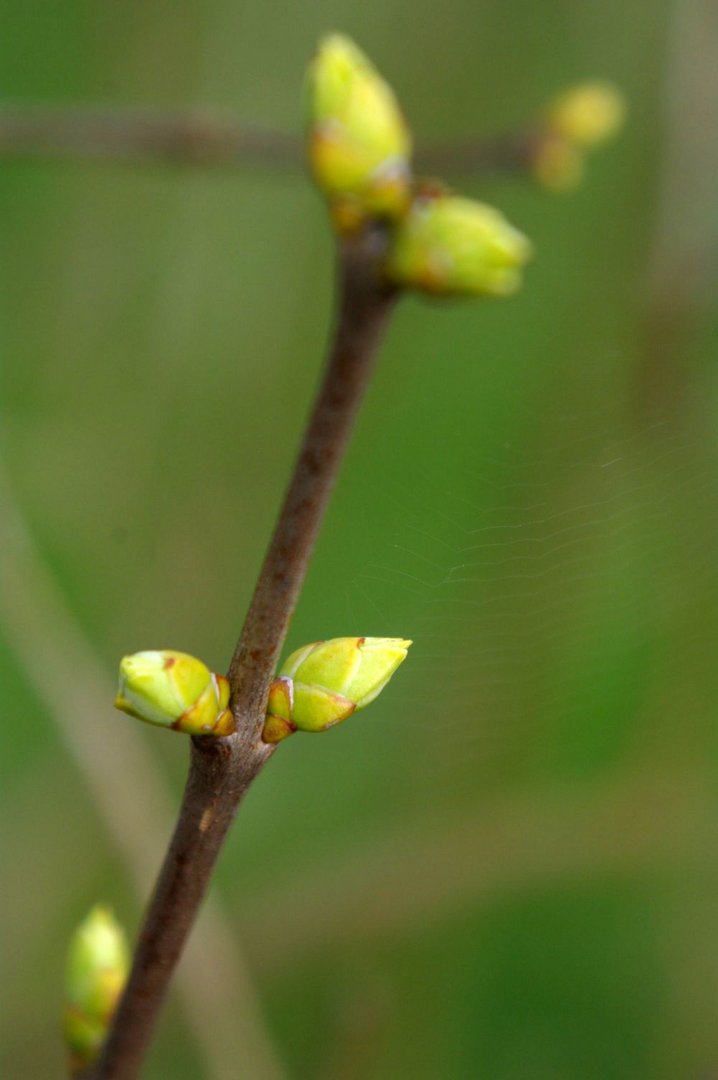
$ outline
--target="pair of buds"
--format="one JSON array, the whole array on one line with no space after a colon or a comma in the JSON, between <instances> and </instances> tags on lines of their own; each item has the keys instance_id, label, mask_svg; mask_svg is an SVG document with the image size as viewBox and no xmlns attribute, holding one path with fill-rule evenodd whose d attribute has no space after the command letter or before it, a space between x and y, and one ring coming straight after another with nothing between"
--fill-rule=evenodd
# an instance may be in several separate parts
<instances>
[{"instance_id":1,"label":"pair of buds","mask_svg":"<svg viewBox=\"0 0 718 1080\"><path fill-rule=\"evenodd\" d=\"M417 181L412 172L412 136L393 91L357 46L345 36L333 35L322 41L307 76L307 140L309 164L316 183L326 197L336 231L344 236L376 222L383 226L388 241L383 271L388 282L439 296L464 295L508 296L519 288L522 268L531 255L531 243L495 209L477 201L455 195L438 183ZM576 187L583 175L585 153L614 136L624 122L625 106L621 93L609 83L591 82L570 88L554 100L532 124L526 135L523 164L544 187L557 191Z\"/></svg>"},{"instance_id":2,"label":"pair of buds","mask_svg":"<svg viewBox=\"0 0 718 1080\"><path fill-rule=\"evenodd\" d=\"M405 639L353 637L310 643L290 655L270 687L263 737L266 743L277 743L296 731L321 732L339 723L374 700L406 657L411 642ZM149 723L194 735L228 735L234 730L234 719L229 708L230 687L226 677L212 672L199 658L172 650L153 650L126 656L121 662L116 708ZM104 1041L127 978L130 956L125 934L110 910L100 905L92 910L71 939L66 970L63 1028L72 1074L80 1074L95 1060Z\"/></svg>"},{"instance_id":3,"label":"pair of buds","mask_svg":"<svg viewBox=\"0 0 718 1080\"><path fill-rule=\"evenodd\" d=\"M589 82L566 90L551 103L536 123L532 145L530 165L535 178L550 190L560 192L573 190L581 183L585 170L587 155L613 137L621 128L625 120L626 108L623 96L613 84L602 82Z\"/></svg>"},{"instance_id":4,"label":"pair of buds","mask_svg":"<svg viewBox=\"0 0 718 1080\"><path fill-rule=\"evenodd\" d=\"M353 42L339 34L322 41L307 78L308 116L307 144L310 168L318 186L326 196L334 226L339 234L349 234L375 221L384 225L388 239L384 275L390 283L439 295L508 295L520 285L520 270L530 255L530 242L497 211L481 203L451 194L441 185L416 183L411 168L412 137L393 91Z\"/></svg>"},{"instance_id":5,"label":"pair of buds","mask_svg":"<svg viewBox=\"0 0 718 1080\"><path fill-rule=\"evenodd\" d=\"M411 642L403 639L362 637L358 638L339 638L309 644L291 654L271 684L263 736L265 743L276 743L298 730L313 732L323 731L339 723L374 700L406 657ZM193 735L228 735L234 730L234 719L228 707L230 688L226 678L210 671L204 663L190 655L170 650L140 652L123 658L120 667L120 679L116 707L144 721Z\"/></svg>"}]
</instances>

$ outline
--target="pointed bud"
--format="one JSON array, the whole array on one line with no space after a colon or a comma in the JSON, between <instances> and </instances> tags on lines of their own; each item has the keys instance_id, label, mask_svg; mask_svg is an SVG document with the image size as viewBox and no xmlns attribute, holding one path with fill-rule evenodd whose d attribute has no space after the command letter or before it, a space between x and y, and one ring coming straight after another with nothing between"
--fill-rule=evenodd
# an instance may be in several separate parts
<instances>
[{"instance_id":1,"label":"pointed bud","mask_svg":"<svg viewBox=\"0 0 718 1080\"><path fill-rule=\"evenodd\" d=\"M223 676L212 672L199 660L187 654L171 650L138 652L121 660L118 694L114 704L117 708L147 722L193 735L228 735L234 730L234 720L228 707L230 692L229 683Z\"/></svg>"},{"instance_id":2,"label":"pointed bud","mask_svg":"<svg viewBox=\"0 0 718 1080\"><path fill-rule=\"evenodd\" d=\"M309 119L308 128L308 153L310 166L316 183L329 200L336 228L341 232L350 232L370 216L393 218L403 213L409 202L411 137L393 92L366 57L351 40L340 35L332 35L322 41L308 72L307 89Z\"/></svg>"},{"instance_id":3,"label":"pointed bud","mask_svg":"<svg viewBox=\"0 0 718 1080\"><path fill-rule=\"evenodd\" d=\"M387 257L386 274L393 282L439 296L464 295L484 295L505 296L515 292L521 284L521 269L531 254L531 246L526 237L512 226L499 211L487 205L438 190L419 191L408 214L397 226Z\"/></svg>"},{"instance_id":4,"label":"pointed bud","mask_svg":"<svg viewBox=\"0 0 718 1080\"><path fill-rule=\"evenodd\" d=\"M544 124L552 134L578 147L592 148L612 138L623 125L626 113L625 97L613 84L602 82L590 82L568 88L549 105L544 117Z\"/></svg>"},{"instance_id":5,"label":"pointed bud","mask_svg":"<svg viewBox=\"0 0 718 1080\"><path fill-rule=\"evenodd\" d=\"M354 638L333 639L310 644L294 652L285 662L271 687L263 736L265 742L275 743L298 730L313 732L322 731L339 723L374 700L406 657L411 641L397 638Z\"/></svg>"},{"instance_id":6,"label":"pointed bud","mask_svg":"<svg viewBox=\"0 0 718 1080\"><path fill-rule=\"evenodd\" d=\"M124 932L109 909L97 904L72 936L67 958L63 1023L65 1042L70 1052L72 1072L84 1069L95 1059L102 1045L128 974L130 955Z\"/></svg>"}]
</instances>

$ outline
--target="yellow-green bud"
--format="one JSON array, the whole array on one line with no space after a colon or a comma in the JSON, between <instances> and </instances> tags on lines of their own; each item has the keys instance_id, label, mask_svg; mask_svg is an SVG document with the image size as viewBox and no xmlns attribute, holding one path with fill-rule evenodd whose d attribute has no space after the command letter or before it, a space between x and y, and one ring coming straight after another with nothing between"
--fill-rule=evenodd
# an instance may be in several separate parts
<instances>
[{"instance_id":1,"label":"yellow-green bud","mask_svg":"<svg viewBox=\"0 0 718 1080\"><path fill-rule=\"evenodd\" d=\"M549 105L538 122L532 146L531 168L536 179L543 187L555 192L568 192L578 187L584 177L586 153L614 136L624 123L626 109L624 97L617 88L608 83L594 82L577 85L566 90Z\"/></svg>"},{"instance_id":2,"label":"yellow-green bud","mask_svg":"<svg viewBox=\"0 0 718 1080\"><path fill-rule=\"evenodd\" d=\"M130 955L124 932L109 909L97 904L72 936L67 958L63 1023L65 1041L69 1051L73 1072L83 1069L95 1059L102 1045L128 974Z\"/></svg>"},{"instance_id":3,"label":"yellow-green bud","mask_svg":"<svg viewBox=\"0 0 718 1080\"><path fill-rule=\"evenodd\" d=\"M406 657L411 641L395 638L347 637L312 643L292 653L285 662L271 686L263 735L264 742L277 743L297 730L312 732L323 731L339 723L374 700Z\"/></svg>"},{"instance_id":4,"label":"yellow-green bud","mask_svg":"<svg viewBox=\"0 0 718 1080\"><path fill-rule=\"evenodd\" d=\"M484 295L505 296L515 292L521 284L521 270L531 253L531 245L525 236L512 226L500 212L485 204L441 191L427 190L418 193L408 214L397 225L387 256L386 273L392 282L439 296L466 295Z\"/></svg>"},{"instance_id":5,"label":"yellow-green bud","mask_svg":"<svg viewBox=\"0 0 718 1080\"><path fill-rule=\"evenodd\" d=\"M572 143L547 133L537 140L531 163L531 168L535 178L543 187L552 192L561 193L572 191L581 184L585 171L585 153Z\"/></svg>"},{"instance_id":6,"label":"yellow-green bud","mask_svg":"<svg viewBox=\"0 0 718 1080\"><path fill-rule=\"evenodd\" d=\"M228 735L234 730L234 719L228 707L230 692L229 684L224 676L211 672L204 663L190 655L172 650L142 651L123 658L120 665L119 687L115 703L117 708L141 720L192 735Z\"/></svg>"},{"instance_id":7,"label":"yellow-green bud","mask_svg":"<svg viewBox=\"0 0 718 1080\"><path fill-rule=\"evenodd\" d=\"M622 128L626 113L625 97L614 85L604 82L588 82L567 89L550 104L545 113L544 123L552 134L578 147L592 148L612 138Z\"/></svg>"},{"instance_id":8,"label":"yellow-green bud","mask_svg":"<svg viewBox=\"0 0 718 1080\"><path fill-rule=\"evenodd\" d=\"M308 113L308 157L314 179L329 201L336 228L341 232L350 232L367 218L373 216L393 218L403 213L410 200L410 171L411 137L392 89L381 77L368 59L352 41L342 35L332 35L322 41L309 69L307 81Z\"/></svg>"}]
</instances>

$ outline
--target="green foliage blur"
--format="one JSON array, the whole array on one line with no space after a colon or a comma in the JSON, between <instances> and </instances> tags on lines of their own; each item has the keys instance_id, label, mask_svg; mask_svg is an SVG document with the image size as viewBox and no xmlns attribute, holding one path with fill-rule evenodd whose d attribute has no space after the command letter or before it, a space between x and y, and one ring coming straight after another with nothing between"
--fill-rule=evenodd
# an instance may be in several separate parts
<instances>
[{"instance_id":1,"label":"green foliage blur","mask_svg":"<svg viewBox=\"0 0 718 1080\"><path fill-rule=\"evenodd\" d=\"M12 102L214 106L283 131L300 130L302 72L320 34L336 29L354 36L396 88L418 140L515 128L566 85L587 78L611 79L626 92L631 114L623 136L593 157L581 190L558 198L517 177L455 177L460 189L496 205L533 241L537 253L516 299L470 303L404 302L392 327L285 650L318 638L360 634L413 637L409 660L374 707L324 737L297 736L281 747L244 806L217 873L217 895L243 949L275 1050L289 1077L364 1080L488 1077L492 1080L694 1080L718 1073L718 881L716 374L717 310L711 260L716 240L716 15L710 0L514 0L264 3L248 0L172 3L6 0L0 46L0 98ZM61 728L52 667L22 613L37 584L10 562L10 523L21 514L39 557L110 682L121 654L144 648L182 648L223 671L238 633L321 364L331 314L332 242L324 207L302 171L0 161L1 308L0 455L5 477L0 587L17 600L0 606L2 891L5 946L0 1072L7 1077L58 1077L64 1068L59 1023L64 953L72 931L96 901L109 902L134 934L141 905ZM149 1080L262 1076L248 1049L225 1072L213 1071L173 996L145 1072ZM175 804L185 775L187 744L180 736L134 725ZM106 699L97 726L131 725Z\"/></svg>"}]
</instances>

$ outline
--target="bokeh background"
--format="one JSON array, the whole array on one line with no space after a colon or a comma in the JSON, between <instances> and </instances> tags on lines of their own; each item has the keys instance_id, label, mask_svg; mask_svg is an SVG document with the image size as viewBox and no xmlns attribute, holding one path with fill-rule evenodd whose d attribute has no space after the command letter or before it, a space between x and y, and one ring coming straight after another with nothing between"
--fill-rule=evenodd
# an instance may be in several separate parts
<instances>
[{"instance_id":1,"label":"bokeh background","mask_svg":"<svg viewBox=\"0 0 718 1080\"><path fill-rule=\"evenodd\" d=\"M522 293L510 301L441 305L407 299L397 314L286 647L339 634L402 634L416 639L409 661L373 709L323 738L298 737L282 747L249 796L220 863L213 900L165 1014L145 1074L151 1080L194 1078L597 1080L718 1076L718 631L715 251L717 230L718 15L712 0L459 0L155 2L5 0L0 48L0 94L10 102L215 106L289 133L300 129L302 70L318 36L334 28L354 35L396 86L419 140L515 128L561 87L589 76L613 79L630 99L630 120L622 137L592 160L584 187L569 197L548 196L522 177L457 176L463 189L500 206L537 247ZM58 1026L64 953L70 932L97 898L107 900L134 933L181 791L188 751L183 739L135 724L111 709L112 682L120 654L145 647L182 647L223 670L233 649L319 370L331 315L332 246L323 206L301 171L6 161L0 164L2 283L0 631L3 926L2 1076L59 1077L64 1069Z\"/></svg>"}]
</instances>

